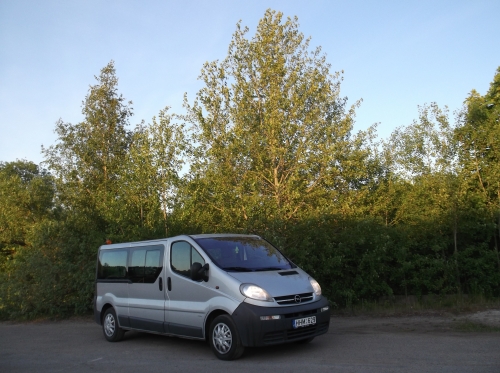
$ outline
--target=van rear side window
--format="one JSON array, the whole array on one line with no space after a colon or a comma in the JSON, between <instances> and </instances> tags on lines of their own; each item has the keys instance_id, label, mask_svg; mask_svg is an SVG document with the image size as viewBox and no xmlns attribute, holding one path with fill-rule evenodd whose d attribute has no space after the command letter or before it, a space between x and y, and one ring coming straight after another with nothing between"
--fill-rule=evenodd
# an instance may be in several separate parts
<instances>
[{"instance_id":1,"label":"van rear side window","mask_svg":"<svg viewBox=\"0 0 500 373\"><path fill-rule=\"evenodd\" d=\"M110 280L115 279L127 279L127 249L118 249L116 250L104 250L100 252L99 258L97 278Z\"/></svg>"},{"instance_id":2,"label":"van rear side window","mask_svg":"<svg viewBox=\"0 0 500 373\"><path fill-rule=\"evenodd\" d=\"M162 265L161 246L147 246L131 250L131 261L129 267L129 277L132 282L137 283L154 283L161 272L163 267Z\"/></svg>"}]
</instances>

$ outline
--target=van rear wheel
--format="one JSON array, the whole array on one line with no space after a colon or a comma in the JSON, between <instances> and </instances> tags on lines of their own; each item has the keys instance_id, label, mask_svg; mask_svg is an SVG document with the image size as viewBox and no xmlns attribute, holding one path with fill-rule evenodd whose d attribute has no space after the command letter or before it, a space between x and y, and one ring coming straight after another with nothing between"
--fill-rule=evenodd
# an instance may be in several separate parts
<instances>
[{"instance_id":1,"label":"van rear wheel","mask_svg":"<svg viewBox=\"0 0 500 373\"><path fill-rule=\"evenodd\" d=\"M241 342L237 329L233 321L229 315L220 315L213 320L210 326L209 333L209 343L216 357L222 360L231 360L238 359L244 353L244 347Z\"/></svg>"},{"instance_id":2,"label":"van rear wheel","mask_svg":"<svg viewBox=\"0 0 500 373\"><path fill-rule=\"evenodd\" d=\"M105 311L102 324L103 328L103 332L106 339L111 342L118 342L123 338L124 334L124 330L119 327L117 319L116 314L113 308L110 308Z\"/></svg>"}]
</instances>

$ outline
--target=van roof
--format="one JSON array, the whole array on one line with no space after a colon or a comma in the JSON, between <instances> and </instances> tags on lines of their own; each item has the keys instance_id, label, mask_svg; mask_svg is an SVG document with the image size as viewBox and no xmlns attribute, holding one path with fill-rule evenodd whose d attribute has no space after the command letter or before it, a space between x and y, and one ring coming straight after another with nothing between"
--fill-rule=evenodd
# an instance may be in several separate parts
<instances>
[{"instance_id":1,"label":"van roof","mask_svg":"<svg viewBox=\"0 0 500 373\"><path fill-rule=\"evenodd\" d=\"M115 243L102 245L99 249L107 249L118 248L129 247L133 246L137 244L158 243L163 242L167 240L174 240L189 237L193 239L214 238L242 237L250 237L261 238L257 235L245 234L220 233L219 233L209 234L185 235L181 235L170 237L148 240L141 241L125 242Z\"/></svg>"},{"instance_id":2,"label":"van roof","mask_svg":"<svg viewBox=\"0 0 500 373\"><path fill-rule=\"evenodd\" d=\"M188 236L194 239L211 238L216 238L235 237L250 237L261 238L257 235L241 234L233 234L228 233L224 234L206 234L190 235Z\"/></svg>"}]
</instances>

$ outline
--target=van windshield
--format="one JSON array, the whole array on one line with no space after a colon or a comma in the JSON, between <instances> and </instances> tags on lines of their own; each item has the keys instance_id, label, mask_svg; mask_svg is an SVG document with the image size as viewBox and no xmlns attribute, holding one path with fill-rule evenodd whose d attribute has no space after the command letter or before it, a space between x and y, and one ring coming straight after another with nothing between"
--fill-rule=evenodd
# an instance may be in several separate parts
<instances>
[{"instance_id":1,"label":"van windshield","mask_svg":"<svg viewBox=\"0 0 500 373\"><path fill-rule=\"evenodd\" d=\"M279 251L266 241L257 237L215 237L213 238L200 238L195 240L218 267L227 271L241 272L268 271L294 268L295 265L285 258Z\"/></svg>"}]
</instances>

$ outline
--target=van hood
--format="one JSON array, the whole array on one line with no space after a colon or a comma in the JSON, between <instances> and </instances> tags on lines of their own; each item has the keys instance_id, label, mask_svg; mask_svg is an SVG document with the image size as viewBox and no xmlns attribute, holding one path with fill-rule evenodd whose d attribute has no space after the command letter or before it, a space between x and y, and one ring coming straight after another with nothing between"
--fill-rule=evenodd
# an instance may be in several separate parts
<instances>
[{"instance_id":1,"label":"van hood","mask_svg":"<svg viewBox=\"0 0 500 373\"><path fill-rule=\"evenodd\" d=\"M268 292L271 297L283 296L295 294L312 293L313 289L309 281L309 276L303 271L298 268L276 271L246 272L226 272L230 275L242 283L249 283L257 285Z\"/></svg>"}]
</instances>

